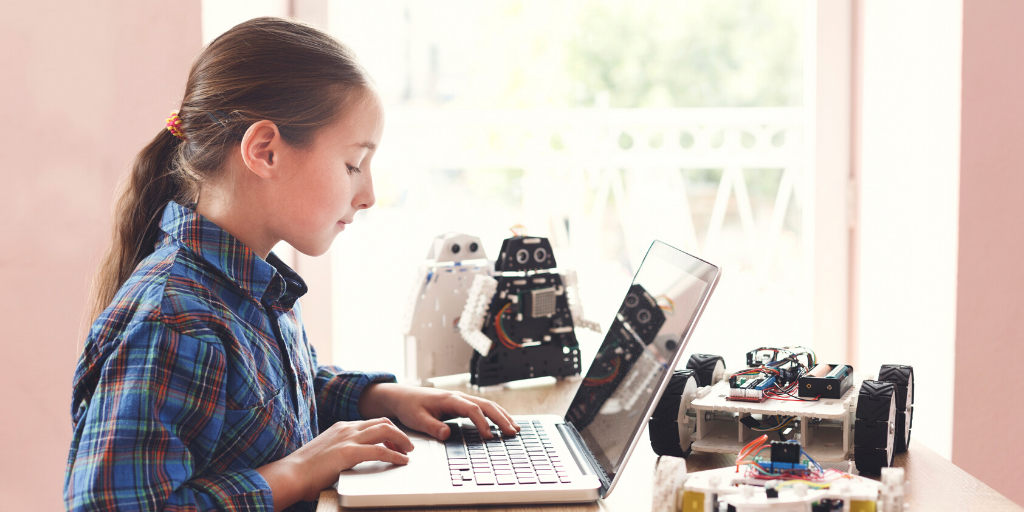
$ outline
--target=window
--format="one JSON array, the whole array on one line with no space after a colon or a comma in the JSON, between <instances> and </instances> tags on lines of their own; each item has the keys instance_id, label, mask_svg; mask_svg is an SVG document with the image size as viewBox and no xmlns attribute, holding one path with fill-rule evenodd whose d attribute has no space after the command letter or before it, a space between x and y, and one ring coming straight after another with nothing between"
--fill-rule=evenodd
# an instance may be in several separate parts
<instances>
[{"instance_id":1,"label":"window","mask_svg":"<svg viewBox=\"0 0 1024 512\"><path fill-rule=\"evenodd\" d=\"M512 224L524 224L531 234L550 238L560 267L577 269L586 315L607 326L649 244L656 238L723 266L722 282L691 342L691 349L725 355L733 368L754 345L810 344L812 319L806 275L809 265L806 244L808 174L804 98L805 3L794 1L643 1L584 0L564 2L444 0L429 3L397 0L369 2L329 1L329 31L354 48L379 85L387 113L384 141L373 166L378 203L338 238L334 251L336 362L352 368L404 369L400 327L408 294L433 237L450 230L479 236L493 258ZM602 338L580 332L584 351Z\"/></svg>"}]
</instances>

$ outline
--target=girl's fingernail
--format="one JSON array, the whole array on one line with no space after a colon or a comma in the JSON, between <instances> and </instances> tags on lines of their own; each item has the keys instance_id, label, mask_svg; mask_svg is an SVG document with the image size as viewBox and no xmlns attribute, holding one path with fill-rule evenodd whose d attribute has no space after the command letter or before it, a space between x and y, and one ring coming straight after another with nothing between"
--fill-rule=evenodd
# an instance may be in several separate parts
<instances>
[{"instance_id":1,"label":"girl's fingernail","mask_svg":"<svg viewBox=\"0 0 1024 512\"><path fill-rule=\"evenodd\" d=\"M446 429L445 427L441 427L438 432L437 434L437 438L439 438L439 439L444 437Z\"/></svg>"}]
</instances>

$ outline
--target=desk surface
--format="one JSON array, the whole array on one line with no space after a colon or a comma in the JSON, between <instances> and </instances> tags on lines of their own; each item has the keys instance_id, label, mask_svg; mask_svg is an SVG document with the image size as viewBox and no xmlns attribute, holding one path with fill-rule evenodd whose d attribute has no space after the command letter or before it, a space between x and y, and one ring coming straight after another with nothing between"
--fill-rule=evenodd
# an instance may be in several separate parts
<instances>
[{"instance_id":1,"label":"desk surface","mask_svg":"<svg viewBox=\"0 0 1024 512\"><path fill-rule=\"evenodd\" d=\"M906 500L911 506L911 510L932 511L984 510L989 511L1020 511L1024 510L991 488L926 447L912 441L910 451L896 456L895 466L904 468L906 480ZM564 511L581 512L643 510L648 509L652 500L653 471L657 457L650 448L646 430L622 474L621 480L608 498L592 503L564 505L490 507L487 510L530 511ZM500 403L512 414L560 414L566 410L580 382L579 378L561 380L554 384L514 389L497 387L476 390L462 384L443 387L482 396ZM687 471L692 472L729 466L735 463L735 455L704 453L694 453L687 460ZM320 497L318 512L339 512L337 495L334 490L325 490ZM823 464L822 466L846 470L847 463ZM447 510L470 510L470 508L431 508L432 512Z\"/></svg>"}]
</instances>

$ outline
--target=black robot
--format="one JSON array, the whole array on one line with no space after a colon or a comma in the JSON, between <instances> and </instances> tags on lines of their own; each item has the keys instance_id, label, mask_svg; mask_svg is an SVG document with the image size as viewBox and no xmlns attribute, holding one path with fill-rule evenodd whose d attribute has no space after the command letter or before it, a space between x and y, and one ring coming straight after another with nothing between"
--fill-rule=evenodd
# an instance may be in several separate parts
<instances>
[{"instance_id":1,"label":"black robot","mask_svg":"<svg viewBox=\"0 0 1024 512\"><path fill-rule=\"evenodd\" d=\"M561 377L580 374L580 352L574 329L574 319L582 326L600 329L594 323L584 320L575 295L575 274L570 273L567 280L555 270L556 263L549 241L541 237L516 236L505 240L495 263L493 276L476 276L459 325L463 338L475 349L471 361L471 383L480 387L517 380L545 376ZM575 304L570 304L570 294L574 297Z\"/></svg>"}]
</instances>

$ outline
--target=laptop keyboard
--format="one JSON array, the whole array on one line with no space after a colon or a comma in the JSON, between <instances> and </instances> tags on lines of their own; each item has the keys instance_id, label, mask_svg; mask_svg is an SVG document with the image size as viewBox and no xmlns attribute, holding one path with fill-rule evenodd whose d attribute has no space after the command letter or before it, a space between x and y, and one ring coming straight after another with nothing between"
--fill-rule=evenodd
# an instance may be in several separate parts
<instances>
[{"instance_id":1,"label":"laptop keyboard","mask_svg":"<svg viewBox=\"0 0 1024 512\"><path fill-rule=\"evenodd\" d=\"M491 426L492 439L484 440L475 426L461 426L455 422L447 422L452 431L450 437L445 441L445 445L452 485L461 486L471 481L478 485L516 485L570 483L570 477L540 421L520 422L521 432L514 436L504 437L496 427Z\"/></svg>"}]
</instances>

